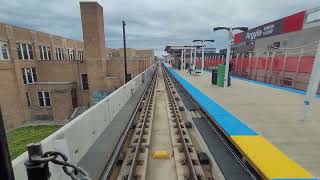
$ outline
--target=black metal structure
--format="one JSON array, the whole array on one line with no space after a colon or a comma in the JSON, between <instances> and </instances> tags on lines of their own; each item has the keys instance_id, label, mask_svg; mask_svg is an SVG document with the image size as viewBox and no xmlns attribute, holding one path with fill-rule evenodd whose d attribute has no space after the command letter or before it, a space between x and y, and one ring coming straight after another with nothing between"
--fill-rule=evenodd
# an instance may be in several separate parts
<instances>
[{"instance_id":1,"label":"black metal structure","mask_svg":"<svg viewBox=\"0 0 320 180\"><path fill-rule=\"evenodd\" d=\"M0 109L0 179L11 180L15 180L11 162L8 146L7 141L6 134L4 126L3 117L2 118L1 106Z\"/></svg>"},{"instance_id":2,"label":"black metal structure","mask_svg":"<svg viewBox=\"0 0 320 180\"><path fill-rule=\"evenodd\" d=\"M125 21L122 21L123 31L123 38L124 54L124 63L125 79L125 83L126 83L131 80L131 73L130 76L128 76L127 69L127 63L126 48L126 39L125 28L126 24Z\"/></svg>"}]
</instances>

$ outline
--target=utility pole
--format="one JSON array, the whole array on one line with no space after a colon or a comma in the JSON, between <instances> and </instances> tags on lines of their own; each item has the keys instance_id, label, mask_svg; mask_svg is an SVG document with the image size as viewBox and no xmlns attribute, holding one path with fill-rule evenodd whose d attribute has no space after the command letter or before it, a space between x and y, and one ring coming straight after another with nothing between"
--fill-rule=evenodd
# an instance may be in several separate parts
<instances>
[{"instance_id":1,"label":"utility pole","mask_svg":"<svg viewBox=\"0 0 320 180\"><path fill-rule=\"evenodd\" d=\"M14 180L14 175L11 162L7 141L6 134L4 126L4 124L2 116L1 107L0 108L0 177L6 180Z\"/></svg>"},{"instance_id":2,"label":"utility pole","mask_svg":"<svg viewBox=\"0 0 320 180\"><path fill-rule=\"evenodd\" d=\"M130 79L128 78L127 69L127 64L126 49L126 40L125 29L125 25L126 25L125 21L122 21L123 31L123 38L124 54L124 63L125 79L125 85Z\"/></svg>"},{"instance_id":3,"label":"utility pole","mask_svg":"<svg viewBox=\"0 0 320 180\"><path fill-rule=\"evenodd\" d=\"M201 72L203 72L204 68L204 52L205 42L203 41L202 45L202 49L201 62Z\"/></svg>"}]
</instances>

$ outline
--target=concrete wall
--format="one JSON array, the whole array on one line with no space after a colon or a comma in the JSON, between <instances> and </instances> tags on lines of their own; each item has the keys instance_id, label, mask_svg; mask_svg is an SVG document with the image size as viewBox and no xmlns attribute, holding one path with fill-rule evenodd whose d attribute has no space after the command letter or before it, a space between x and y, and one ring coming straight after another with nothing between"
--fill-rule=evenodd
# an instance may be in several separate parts
<instances>
[{"instance_id":1,"label":"concrete wall","mask_svg":"<svg viewBox=\"0 0 320 180\"><path fill-rule=\"evenodd\" d=\"M133 79L128 83L115 91L107 97L64 126L56 132L45 139L41 142L44 152L52 150L60 151L68 156L70 163L77 164L80 160L99 137L104 130L105 130L116 115L123 107L133 94L142 83L142 75L140 74ZM12 161L13 169L14 169L15 179L27 179L27 175L25 170L24 163L28 157L26 152ZM50 162L51 180L67 180L71 178L65 175L60 166L53 165ZM155 66L152 66L144 72L145 75L150 77L155 70ZM107 147L112 148L116 145L115 144L111 144Z\"/></svg>"}]
</instances>

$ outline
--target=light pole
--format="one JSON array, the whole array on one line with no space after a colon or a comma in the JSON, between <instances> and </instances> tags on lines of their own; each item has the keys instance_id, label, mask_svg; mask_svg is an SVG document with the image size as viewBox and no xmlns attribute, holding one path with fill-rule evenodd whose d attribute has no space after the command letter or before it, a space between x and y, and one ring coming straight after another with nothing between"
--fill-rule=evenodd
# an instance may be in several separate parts
<instances>
[{"instance_id":1,"label":"light pole","mask_svg":"<svg viewBox=\"0 0 320 180\"><path fill-rule=\"evenodd\" d=\"M181 49L181 53L180 64L180 70L183 70L184 68L184 54L183 56L184 52L184 49Z\"/></svg>"},{"instance_id":2,"label":"light pole","mask_svg":"<svg viewBox=\"0 0 320 180\"><path fill-rule=\"evenodd\" d=\"M123 38L124 54L124 63L125 79L125 84L129 81L132 79L129 79L127 72L127 63L126 48L126 41L125 28L126 24L125 21L122 21L123 31Z\"/></svg>"},{"instance_id":3,"label":"light pole","mask_svg":"<svg viewBox=\"0 0 320 180\"><path fill-rule=\"evenodd\" d=\"M193 40L193 42L201 42L202 44L202 52L201 67L201 72L203 72L204 66L204 47L206 46L205 43L206 42L212 42L213 44L214 40Z\"/></svg>"},{"instance_id":4,"label":"light pole","mask_svg":"<svg viewBox=\"0 0 320 180\"><path fill-rule=\"evenodd\" d=\"M224 88L227 87L229 74L229 67L230 59L231 45L232 47L233 30L248 31L248 27L233 27L235 28L229 27L217 27L213 28L213 31L223 30L227 30L228 32L228 42L227 49L226 60L225 67L224 84Z\"/></svg>"}]
</instances>

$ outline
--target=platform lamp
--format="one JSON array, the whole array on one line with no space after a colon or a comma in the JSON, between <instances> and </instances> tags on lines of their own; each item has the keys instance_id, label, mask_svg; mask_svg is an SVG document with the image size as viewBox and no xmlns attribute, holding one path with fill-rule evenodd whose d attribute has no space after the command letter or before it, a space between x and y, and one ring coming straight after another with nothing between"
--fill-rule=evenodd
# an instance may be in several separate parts
<instances>
[{"instance_id":1,"label":"platform lamp","mask_svg":"<svg viewBox=\"0 0 320 180\"><path fill-rule=\"evenodd\" d=\"M230 56L233 37L233 31L236 30L245 31L243 32L248 31L248 27L233 27L235 28L229 27L217 27L213 28L213 31L226 30L228 31L228 42L226 58L225 72L224 81L224 87L227 87L227 81L229 73L229 68Z\"/></svg>"},{"instance_id":2,"label":"platform lamp","mask_svg":"<svg viewBox=\"0 0 320 180\"><path fill-rule=\"evenodd\" d=\"M208 42L212 42L212 43L216 41L213 40L193 40L193 42L201 42L202 44L202 52L201 67L201 72L203 72L204 66L204 47L207 45L204 43Z\"/></svg>"}]
</instances>

